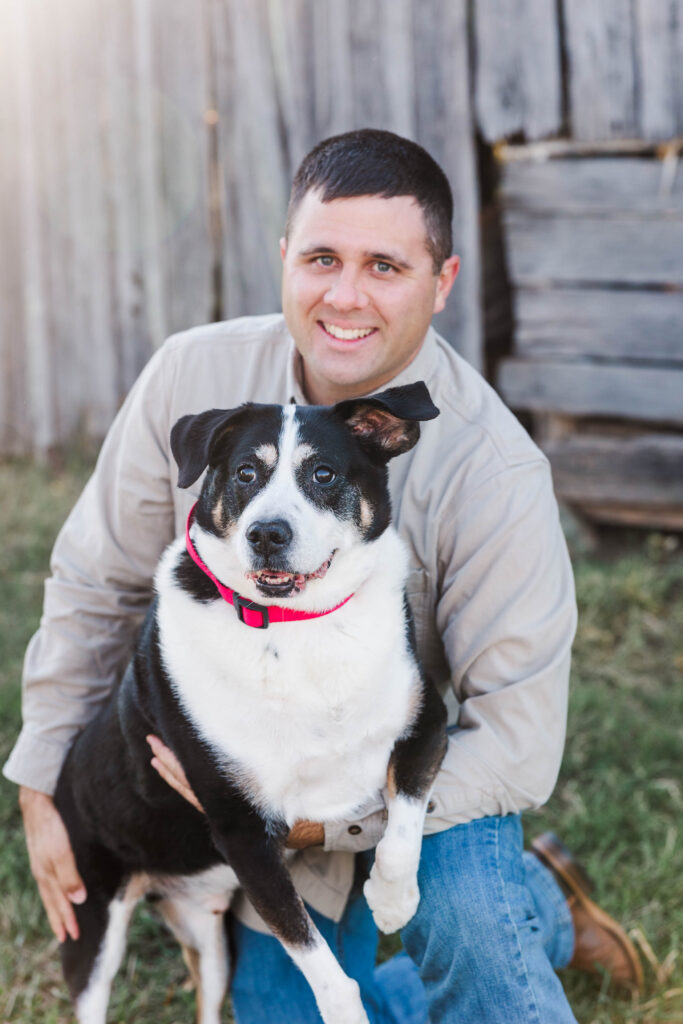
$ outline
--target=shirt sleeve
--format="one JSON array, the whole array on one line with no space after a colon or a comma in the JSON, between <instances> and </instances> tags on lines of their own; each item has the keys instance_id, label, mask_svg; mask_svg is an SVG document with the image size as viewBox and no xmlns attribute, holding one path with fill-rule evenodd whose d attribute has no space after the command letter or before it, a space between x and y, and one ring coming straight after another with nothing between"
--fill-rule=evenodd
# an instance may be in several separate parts
<instances>
[{"instance_id":1,"label":"shirt sleeve","mask_svg":"<svg viewBox=\"0 0 683 1024\"><path fill-rule=\"evenodd\" d=\"M457 726L450 736L447 752L435 785L424 831L428 834L477 817L514 813L542 805L552 793L559 771L565 739L571 645L577 624L573 577L547 463L540 460L503 470L481 485L440 529L441 586L436 611L438 627L450 667L453 690L460 706Z\"/></svg>"},{"instance_id":2,"label":"shirt sleeve","mask_svg":"<svg viewBox=\"0 0 683 1024\"><path fill-rule=\"evenodd\" d=\"M158 559L175 532L169 461L169 373L163 347L149 362L122 407L104 443L94 473L60 533L52 553L50 578L46 581L43 614L39 629L29 644L24 665L22 698L23 728L3 772L12 781L52 794L66 753L75 734L92 718L122 673L130 656L137 630L151 599L153 575Z\"/></svg>"}]
</instances>

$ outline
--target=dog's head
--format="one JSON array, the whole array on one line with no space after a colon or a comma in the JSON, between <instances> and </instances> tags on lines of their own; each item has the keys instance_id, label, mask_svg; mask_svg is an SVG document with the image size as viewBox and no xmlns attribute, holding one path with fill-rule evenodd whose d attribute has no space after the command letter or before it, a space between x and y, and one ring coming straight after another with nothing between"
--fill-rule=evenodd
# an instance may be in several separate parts
<instances>
[{"instance_id":1,"label":"dog's head","mask_svg":"<svg viewBox=\"0 0 683 1024\"><path fill-rule=\"evenodd\" d=\"M171 431L171 447L179 468L179 487L192 485L207 467L195 520L207 537L203 540L209 566L221 580L256 600L295 597L322 578L352 550L379 537L391 521L386 466L390 459L413 448L420 435L419 422L439 415L423 382L328 406L264 405L249 403L232 410L213 410L180 418Z\"/></svg>"}]
</instances>

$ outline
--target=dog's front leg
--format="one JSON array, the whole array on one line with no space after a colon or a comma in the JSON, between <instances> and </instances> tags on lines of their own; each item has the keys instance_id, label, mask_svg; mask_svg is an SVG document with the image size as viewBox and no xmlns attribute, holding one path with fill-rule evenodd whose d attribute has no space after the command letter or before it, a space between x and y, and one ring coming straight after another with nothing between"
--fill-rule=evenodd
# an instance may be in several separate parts
<instances>
[{"instance_id":1,"label":"dog's front leg","mask_svg":"<svg viewBox=\"0 0 683 1024\"><path fill-rule=\"evenodd\" d=\"M217 828L212 821L213 840L236 874L253 905L304 975L314 994L324 1024L369 1024L361 1000L358 984L345 974L307 912L301 898L295 890L284 859L281 844L284 837L274 838L252 812L250 823L237 831L232 824L228 829ZM292 1020L297 1015L293 1007Z\"/></svg>"},{"instance_id":2,"label":"dog's front leg","mask_svg":"<svg viewBox=\"0 0 683 1024\"><path fill-rule=\"evenodd\" d=\"M417 879L425 814L432 785L446 749L446 711L440 696L428 679L423 686L421 709L410 733L396 743L390 759L387 781L388 798L387 803L388 817L385 832L377 846L374 864L364 887L364 894L379 929L388 934L404 926L416 912L419 901L419 892Z\"/></svg>"}]
</instances>

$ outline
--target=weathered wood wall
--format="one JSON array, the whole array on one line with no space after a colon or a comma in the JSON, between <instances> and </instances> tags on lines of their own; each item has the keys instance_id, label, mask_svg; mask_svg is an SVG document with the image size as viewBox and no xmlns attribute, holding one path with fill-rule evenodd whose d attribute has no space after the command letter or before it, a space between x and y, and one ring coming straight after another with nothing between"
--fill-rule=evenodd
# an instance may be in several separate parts
<instances>
[{"instance_id":1,"label":"weathered wood wall","mask_svg":"<svg viewBox=\"0 0 683 1024\"><path fill-rule=\"evenodd\" d=\"M305 151L321 137L362 125L385 127L418 139L441 161L455 189L455 243L464 266L440 328L477 367L483 365L480 205L475 134L490 142L518 135L529 141L557 134L587 140L612 140L625 134L662 141L683 134L683 0L338 0L89 0L4 0L0 5L0 235L0 453L46 452L80 430L101 437L143 363L167 334L205 320L279 308L279 248L290 177ZM520 282L539 276L524 248L507 245L520 283L518 352L547 347L562 334L555 352L585 346L597 325L606 343L635 353L642 344L633 319L658 325L656 348L679 351L675 325L680 295L671 291L656 310L646 295L625 295L611 307L597 294L582 306L583 327L566 336L537 288ZM677 224L662 216L656 237L620 220L603 244L622 263L610 273L636 273L639 287L660 280L679 237ZM539 270L548 275L562 272L574 235L569 216L553 218ZM598 280L610 260L596 247L592 265L574 269ZM565 287L554 281L554 310L571 301ZM632 240L637 239L640 263L625 256ZM585 209L573 227L592 223Z\"/></svg>"},{"instance_id":2,"label":"weathered wood wall","mask_svg":"<svg viewBox=\"0 0 683 1024\"><path fill-rule=\"evenodd\" d=\"M0 7L0 127L2 151L0 186L0 453L47 452L80 429L101 437L143 363L167 334L207 320L279 309L279 242L292 173L307 150L322 137L363 125L393 129L423 142L443 165L453 185L456 210L454 229L464 266L454 302L439 326L476 366L482 358L477 179L470 95L466 0L193 0L69 0L67 10L61 0L4 0Z\"/></svg>"},{"instance_id":3,"label":"weathered wood wall","mask_svg":"<svg viewBox=\"0 0 683 1024\"><path fill-rule=\"evenodd\" d=\"M562 133L583 141L634 138L660 140L683 135L683 0L493 0L474 0L475 35L476 110L484 139L494 142L521 132L528 141Z\"/></svg>"},{"instance_id":4,"label":"weathered wood wall","mask_svg":"<svg viewBox=\"0 0 683 1024\"><path fill-rule=\"evenodd\" d=\"M513 357L502 362L496 383L511 407L531 414L535 436L551 459L557 495L594 519L683 529L683 173L679 165L683 127L683 0L563 0L557 5L540 0L485 0L475 5L479 49L476 67L478 120L485 138L492 142L518 135L528 142L558 133L567 141L508 147L501 183L505 245L513 300ZM636 140L657 142L649 153Z\"/></svg>"},{"instance_id":5,"label":"weathered wood wall","mask_svg":"<svg viewBox=\"0 0 683 1024\"><path fill-rule=\"evenodd\" d=\"M683 173L672 177L661 160L646 158L575 156L538 162L517 159L505 168L503 184L509 265L514 287L516 317L515 356L502 364L498 384L510 405L535 413L537 436L552 461L557 494L596 518L683 528L683 199Z\"/></svg>"}]
</instances>

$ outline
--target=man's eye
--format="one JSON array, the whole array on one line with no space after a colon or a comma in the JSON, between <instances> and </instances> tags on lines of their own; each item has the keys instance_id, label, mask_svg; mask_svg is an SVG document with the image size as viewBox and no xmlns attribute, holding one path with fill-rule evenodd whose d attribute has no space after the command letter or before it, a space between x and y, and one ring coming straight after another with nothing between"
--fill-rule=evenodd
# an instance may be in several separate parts
<instances>
[{"instance_id":1,"label":"man's eye","mask_svg":"<svg viewBox=\"0 0 683 1024\"><path fill-rule=\"evenodd\" d=\"M391 264L389 264L383 261L376 261L374 265L375 269L381 274L387 274L394 269Z\"/></svg>"},{"instance_id":2,"label":"man's eye","mask_svg":"<svg viewBox=\"0 0 683 1024\"><path fill-rule=\"evenodd\" d=\"M325 267L332 267L334 264L334 257L327 255L322 255L317 257L315 262L319 265Z\"/></svg>"},{"instance_id":3,"label":"man's eye","mask_svg":"<svg viewBox=\"0 0 683 1024\"><path fill-rule=\"evenodd\" d=\"M336 477L336 473L330 467L323 465L316 467L313 473L314 480L319 484L324 485L332 483Z\"/></svg>"},{"instance_id":4,"label":"man's eye","mask_svg":"<svg viewBox=\"0 0 683 1024\"><path fill-rule=\"evenodd\" d=\"M254 467L249 464L244 464L238 467L236 474L238 480L243 483L252 483L256 478L256 471Z\"/></svg>"}]
</instances>

